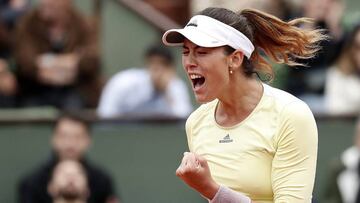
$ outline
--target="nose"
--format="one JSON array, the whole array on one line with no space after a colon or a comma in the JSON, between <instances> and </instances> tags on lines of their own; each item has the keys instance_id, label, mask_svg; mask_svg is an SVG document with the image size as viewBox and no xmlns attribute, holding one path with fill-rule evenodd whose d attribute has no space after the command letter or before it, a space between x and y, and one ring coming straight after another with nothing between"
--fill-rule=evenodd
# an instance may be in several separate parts
<instances>
[{"instance_id":1,"label":"nose","mask_svg":"<svg viewBox=\"0 0 360 203\"><path fill-rule=\"evenodd\" d=\"M197 61L193 53L190 52L188 55L183 56L183 66L186 71L187 71L197 66Z\"/></svg>"}]
</instances>

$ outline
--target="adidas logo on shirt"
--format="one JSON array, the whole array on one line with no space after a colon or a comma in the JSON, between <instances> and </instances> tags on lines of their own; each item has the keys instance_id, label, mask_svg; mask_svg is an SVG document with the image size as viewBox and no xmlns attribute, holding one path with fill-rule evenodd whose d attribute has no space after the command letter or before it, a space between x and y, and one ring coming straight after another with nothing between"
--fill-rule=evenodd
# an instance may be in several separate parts
<instances>
[{"instance_id":1,"label":"adidas logo on shirt","mask_svg":"<svg viewBox=\"0 0 360 203\"><path fill-rule=\"evenodd\" d=\"M229 134L227 134L223 139L219 140L219 143L228 143L233 142L233 139L231 139Z\"/></svg>"}]
</instances>

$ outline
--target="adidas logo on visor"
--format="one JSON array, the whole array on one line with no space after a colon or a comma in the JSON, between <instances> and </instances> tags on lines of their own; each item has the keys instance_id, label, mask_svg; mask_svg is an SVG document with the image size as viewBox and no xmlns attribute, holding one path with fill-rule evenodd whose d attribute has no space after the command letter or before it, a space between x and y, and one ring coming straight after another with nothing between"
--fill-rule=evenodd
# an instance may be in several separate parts
<instances>
[{"instance_id":1,"label":"adidas logo on visor","mask_svg":"<svg viewBox=\"0 0 360 203\"><path fill-rule=\"evenodd\" d=\"M198 20L194 20L190 22L185 26L187 27L191 26L196 27L198 26L197 21Z\"/></svg>"}]
</instances>

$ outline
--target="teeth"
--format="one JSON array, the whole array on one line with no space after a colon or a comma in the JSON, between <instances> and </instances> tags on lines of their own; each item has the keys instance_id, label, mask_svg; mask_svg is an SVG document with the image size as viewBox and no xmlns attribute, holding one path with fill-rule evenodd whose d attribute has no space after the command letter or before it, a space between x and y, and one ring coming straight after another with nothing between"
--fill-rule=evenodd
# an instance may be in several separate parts
<instances>
[{"instance_id":1,"label":"teeth","mask_svg":"<svg viewBox=\"0 0 360 203\"><path fill-rule=\"evenodd\" d=\"M203 76L195 74L190 74L190 78L193 79L202 78Z\"/></svg>"}]
</instances>

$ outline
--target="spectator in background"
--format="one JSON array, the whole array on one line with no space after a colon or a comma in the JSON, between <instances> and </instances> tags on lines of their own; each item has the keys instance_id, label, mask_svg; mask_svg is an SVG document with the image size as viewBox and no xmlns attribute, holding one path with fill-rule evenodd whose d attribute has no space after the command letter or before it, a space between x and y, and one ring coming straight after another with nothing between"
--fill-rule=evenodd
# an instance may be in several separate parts
<instances>
[{"instance_id":1,"label":"spectator in background","mask_svg":"<svg viewBox=\"0 0 360 203\"><path fill-rule=\"evenodd\" d=\"M47 188L51 180L51 176L55 167L59 161L68 160L72 160L79 161L85 169L88 181L90 194L86 203L111 203L118 202L115 193L111 179L107 174L97 167L95 166L85 158L85 154L89 147L91 142L90 131L90 127L83 119L69 115L64 115L58 119L51 142L54 153L50 159L26 177L20 182L19 193L19 203L51 203L52 200Z\"/></svg>"},{"instance_id":2,"label":"spectator in background","mask_svg":"<svg viewBox=\"0 0 360 203\"><path fill-rule=\"evenodd\" d=\"M325 103L326 111L329 113L338 115L343 114L349 114L358 115L360 112L360 24L358 24L351 33L347 42L338 61L328 70L326 76L325 97Z\"/></svg>"},{"instance_id":3,"label":"spectator in background","mask_svg":"<svg viewBox=\"0 0 360 203\"><path fill-rule=\"evenodd\" d=\"M0 58L0 107L14 107L16 104L15 96L17 88L17 82L15 77L11 71L10 72L8 64L6 60Z\"/></svg>"},{"instance_id":4,"label":"spectator in background","mask_svg":"<svg viewBox=\"0 0 360 203\"><path fill-rule=\"evenodd\" d=\"M291 68L289 74L291 75L287 78L292 78L288 83L286 89L291 93L303 99L315 112L319 106L321 112L321 103L324 90L326 68L330 66L338 57L345 40L345 32L342 25L342 19L345 6L344 0L304 0L302 4L303 10L302 16L311 18L315 21L312 28L310 25L309 30L314 27L323 29L330 38L320 43L322 49L315 58L302 60L300 62L307 65L310 68Z\"/></svg>"},{"instance_id":5,"label":"spectator in background","mask_svg":"<svg viewBox=\"0 0 360 203\"><path fill-rule=\"evenodd\" d=\"M5 24L8 30L12 31L15 26L16 23L18 18L24 14L30 7L30 0L0 0L0 17L1 21Z\"/></svg>"},{"instance_id":6,"label":"spectator in background","mask_svg":"<svg viewBox=\"0 0 360 203\"><path fill-rule=\"evenodd\" d=\"M66 160L58 163L55 167L48 186L48 191L51 196L54 203L87 203L87 200L90 194L89 191L88 181L86 176L86 172L80 163L72 160Z\"/></svg>"},{"instance_id":7,"label":"spectator in background","mask_svg":"<svg viewBox=\"0 0 360 203\"><path fill-rule=\"evenodd\" d=\"M13 34L14 27L18 19L29 7L29 0L0 0L0 107L15 107L16 103L16 98L17 82L15 76L14 76L12 67L10 62L12 58L12 52Z\"/></svg>"},{"instance_id":8,"label":"spectator in background","mask_svg":"<svg viewBox=\"0 0 360 203\"><path fill-rule=\"evenodd\" d=\"M12 31L17 23L17 19L21 16L26 12L26 10L30 8L30 0L0 0L0 18L2 23L6 26L7 30Z\"/></svg>"},{"instance_id":9,"label":"spectator in background","mask_svg":"<svg viewBox=\"0 0 360 203\"><path fill-rule=\"evenodd\" d=\"M8 59L11 57L12 51L12 44L14 40L13 36L13 32L16 24L19 18L27 11L30 6L30 1L28 0L0 0L0 58L3 59Z\"/></svg>"},{"instance_id":10,"label":"spectator in background","mask_svg":"<svg viewBox=\"0 0 360 203\"><path fill-rule=\"evenodd\" d=\"M327 179L327 184L325 185L324 202L329 203L360 203L360 139L360 119L358 119L355 128L354 144L342 153L339 159L334 160L331 164L329 168L329 175Z\"/></svg>"},{"instance_id":11,"label":"spectator in background","mask_svg":"<svg viewBox=\"0 0 360 203\"><path fill-rule=\"evenodd\" d=\"M190 114L192 110L190 99L186 85L176 74L173 56L167 48L160 45L149 46L145 53L145 58L146 68L134 68L127 70L121 72L112 77L106 85L103 91L98 109L98 115L103 118L110 118L122 116L138 116L142 117L153 116L166 116L184 118Z\"/></svg>"},{"instance_id":12,"label":"spectator in background","mask_svg":"<svg viewBox=\"0 0 360 203\"><path fill-rule=\"evenodd\" d=\"M39 5L25 16L18 25L15 47L15 58L18 65L17 74L18 76L21 105L26 106L36 106L51 105L62 109L90 107L96 107L101 88L100 81L100 64L97 43L97 35L93 25L81 14L75 9L71 0L39 0Z\"/></svg>"},{"instance_id":13,"label":"spectator in background","mask_svg":"<svg viewBox=\"0 0 360 203\"><path fill-rule=\"evenodd\" d=\"M278 17L284 20L288 19L290 12L290 8L293 3L288 0L240 0L242 1L236 0L191 0L192 9L192 13L195 14L208 7L221 7L229 9L236 12L246 8L252 8L260 10L269 13Z\"/></svg>"}]
</instances>

